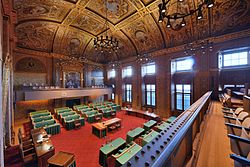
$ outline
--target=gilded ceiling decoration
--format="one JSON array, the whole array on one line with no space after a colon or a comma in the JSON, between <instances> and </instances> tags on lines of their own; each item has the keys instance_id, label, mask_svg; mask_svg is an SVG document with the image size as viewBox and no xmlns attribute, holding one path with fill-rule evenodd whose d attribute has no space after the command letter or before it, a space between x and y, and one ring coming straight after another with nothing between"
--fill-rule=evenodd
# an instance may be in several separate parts
<instances>
[{"instance_id":1,"label":"gilded ceiling decoration","mask_svg":"<svg viewBox=\"0 0 250 167\"><path fill-rule=\"evenodd\" d=\"M203 10L204 19L197 21L195 16L189 16L185 27L178 31L166 28L166 24L158 22L159 13L158 12L158 5L162 0L107 0L108 9L107 14L109 30L104 25L106 15L105 0L14 0L14 7L17 12L17 19L16 32L18 40L17 46L23 48L40 51L51 52L68 55L83 55L96 62L107 63L107 61L124 59L157 50L178 46L186 43L205 38L229 33L250 28L250 0L215 0L215 6L209 11ZM108 54L110 53L96 53L93 48L93 39L97 36L106 34L107 30L109 36L113 36L119 40L120 50L116 53ZM189 0L184 0L182 10L192 10L193 7L188 4ZM197 0L192 0L197 4Z\"/></svg>"}]
</instances>

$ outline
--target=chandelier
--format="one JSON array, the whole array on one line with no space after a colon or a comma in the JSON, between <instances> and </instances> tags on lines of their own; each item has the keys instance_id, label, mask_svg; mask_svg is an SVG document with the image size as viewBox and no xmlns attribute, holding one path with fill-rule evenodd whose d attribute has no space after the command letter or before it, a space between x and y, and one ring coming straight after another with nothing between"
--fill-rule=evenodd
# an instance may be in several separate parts
<instances>
[{"instance_id":1,"label":"chandelier","mask_svg":"<svg viewBox=\"0 0 250 167\"><path fill-rule=\"evenodd\" d=\"M137 55L136 62L140 64L144 64L149 63L153 61L150 54L147 54L145 53L141 55L137 54L139 55Z\"/></svg>"},{"instance_id":2,"label":"chandelier","mask_svg":"<svg viewBox=\"0 0 250 167\"><path fill-rule=\"evenodd\" d=\"M108 66L111 68L117 68L121 67L121 62L119 61L112 61L108 63Z\"/></svg>"},{"instance_id":3,"label":"chandelier","mask_svg":"<svg viewBox=\"0 0 250 167\"><path fill-rule=\"evenodd\" d=\"M198 51L201 51L202 54L205 54L207 51L212 52L213 50L213 42L209 40L200 40L202 41L197 41L190 43L188 43L185 47L185 51L183 52L187 55L196 55L194 54Z\"/></svg>"},{"instance_id":4,"label":"chandelier","mask_svg":"<svg viewBox=\"0 0 250 167\"><path fill-rule=\"evenodd\" d=\"M94 40L94 46L95 50L97 50L101 51L102 54L104 51L105 50L109 52L110 54L112 51L117 52L119 48L119 43L117 39L112 37L113 36L109 37L108 36L107 32L109 28L108 29L108 24L107 13L108 7L107 0L105 1L106 13L106 14L104 26L106 29L106 37L104 36L96 37Z\"/></svg>"},{"instance_id":5,"label":"chandelier","mask_svg":"<svg viewBox=\"0 0 250 167\"><path fill-rule=\"evenodd\" d=\"M202 9L207 8L212 8L214 5L215 0L197 0L197 4L194 3L194 0L184 0L163 0L161 1L163 2L158 5L159 9L159 17L158 22L160 22L167 21L166 26L167 28L171 28L174 30L179 30L186 25L186 17L191 15L196 14L197 18L197 20L201 20L203 17ZM190 2L191 4L188 3Z\"/></svg>"}]
</instances>

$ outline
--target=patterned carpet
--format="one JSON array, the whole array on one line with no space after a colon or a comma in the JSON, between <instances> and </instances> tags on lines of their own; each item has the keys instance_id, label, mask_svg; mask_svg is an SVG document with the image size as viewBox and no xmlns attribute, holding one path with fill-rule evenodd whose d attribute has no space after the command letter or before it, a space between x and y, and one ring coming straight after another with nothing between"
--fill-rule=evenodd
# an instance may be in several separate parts
<instances>
[{"instance_id":1,"label":"patterned carpet","mask_svg":"<svg viewBox=\"0 0 250 167\"><path fill-rule=\"evenodd\" d=\"M128 131L137 127L142 127L143 123L148 122L144 119L133 116L125 115L125 111L121 111L117 113L117 117L121 119L122 121L122 125L121 129L112 131L111 133L110 131L106 137L101 139L92 134L92 127L90 123L85 122L85 126L81 127L81 129L77 130L72 130L68 131L63 128L61 128L61 133L57 135L55 135L51 137L53 144L55 147L56 152L60 151L71 152L69 153L74 153L76 158L76 163L78 167L95 167L100 166L98 162L99 160L99 150L102 145L115 139L119 137L126 139L126 135Z\"/></svg>"}]
</instances>

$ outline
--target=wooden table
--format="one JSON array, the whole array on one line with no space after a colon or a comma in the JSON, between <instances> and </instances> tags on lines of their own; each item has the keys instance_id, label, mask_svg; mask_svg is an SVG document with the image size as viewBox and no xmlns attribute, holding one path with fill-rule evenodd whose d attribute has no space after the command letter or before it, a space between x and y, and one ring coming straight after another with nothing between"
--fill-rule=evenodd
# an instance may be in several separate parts
<instances>
[{"instance_id":1,"label":"wooden table","mask_svg":"<svg viewBox=\"0 0 250 167\"><path fill-rule=\"evenodd\" d=\"M146 111L132 109L132 108L130 109L126 108L122 108L122 110L125 110L128 115L135 115L135 116L143 118L149 120L153 119L154 120L158 122L161 120L159 115L157 115L157 114Z\"/></svg>"},{"instance_id":2,"label":"wooden table","mask_svg":"<svg viewBox=\"0 0 250 167\"><path fill-rule=\"evenodd\" d=\"M38 161L38 166L41 167L47 167L47 160L55 154L55 150L53 145L52 142L48 136L46 132L43 128L37 128L39 129L35 129L31 130L31 135L33 140L36 153Z\"/></svg>"},{"instance_id":3,"label":"wooden table","mask_svg":"<svg viewBox=\"0 0 250 167\"><path fill-rule=\"evenodd\" d=\"M50 158L48 160L49 167L75 167L76 165L75 158L74 154L61 151L59 152Z\"/></svg>"},{"instance_id":4,"label":"wooden table","mask_svg":"<svg viewBox=\"0 0 250 167\"><path fill-rule=\"evenodd\" d=\"M118 123L122 124L121 123L121 119L118 118L115 118L102 122L108 129L108 127Z\"/></svg>"},{"instance_id":5,"label":"wooden table","mask_svg":"<svg viewBox=\"0 0 250 167\"><path fill-rule=\"evenodd\" d=\"M106 121L104 121L100 123L96 123L92 124L92 133L94 134L100 138L101 138L105 136L106 136L108 127L118 123L122 124L121 123L121 119L118 118L114 118Z\"/></svg>"},{"instance_id":6,"label":"wooden table","mask_svg":"<svg viewBox=\"0 0 250 167\"><path fill-rule=\"evenodd\" d=\"M97 137L101 138L105 136L106 136L107 132L107 127L102 123L95 123L93 124L92 125L92 133L96 135Z\"/></svg>"}]
</instances>

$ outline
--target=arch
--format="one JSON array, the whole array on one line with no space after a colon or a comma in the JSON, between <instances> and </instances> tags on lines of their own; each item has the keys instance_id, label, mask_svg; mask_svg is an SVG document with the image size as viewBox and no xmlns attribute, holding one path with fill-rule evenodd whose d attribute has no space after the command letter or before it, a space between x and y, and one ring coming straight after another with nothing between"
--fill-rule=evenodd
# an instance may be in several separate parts
<instances>
[{"instance_id":1,"label":"arch","mask_svg":"<svg viewBox=\"0 0 250 167\"><path fill-rule=\"evenodd\" d=\"M42 62L39 60L35 58L30 57L26 57L21 59L16 63L15 68L15 72L21 72L38 73L46 73L46 67L43 62Z\"/></svg>"}]
</instances>

